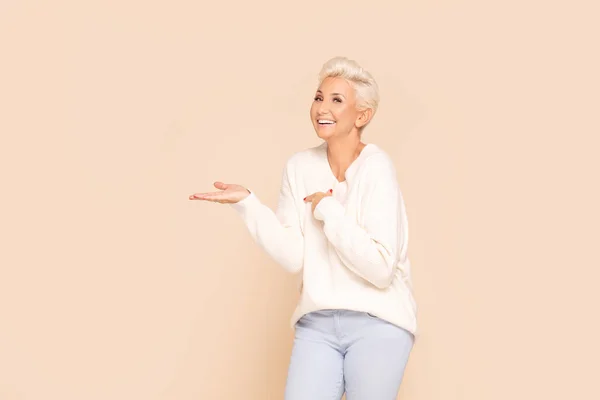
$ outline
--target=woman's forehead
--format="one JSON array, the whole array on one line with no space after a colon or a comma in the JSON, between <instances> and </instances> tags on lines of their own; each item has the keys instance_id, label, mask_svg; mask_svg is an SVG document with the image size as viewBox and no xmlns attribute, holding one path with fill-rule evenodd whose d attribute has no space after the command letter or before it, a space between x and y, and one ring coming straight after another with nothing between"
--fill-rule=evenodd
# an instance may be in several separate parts
<instances>
[{"instance_id":1,"label":"woman's forehead","mask_svg":"<svg viewBox=\"0 0 600 400\"><path fill-rule=\"evenodd\" d=\"M342 78L338 77L328 77L320 84L317 90L323 93L331 93L336 92L342 94L348 94L353 91L353 90L348 81Z\"/></svg>"}]
</instances>

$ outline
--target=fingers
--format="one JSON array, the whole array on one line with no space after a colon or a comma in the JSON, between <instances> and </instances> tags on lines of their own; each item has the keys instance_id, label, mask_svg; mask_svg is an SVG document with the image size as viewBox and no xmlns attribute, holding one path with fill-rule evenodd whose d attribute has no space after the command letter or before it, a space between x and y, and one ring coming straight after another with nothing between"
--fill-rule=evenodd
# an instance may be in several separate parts
<instances>
[{"instance_id":1,"label":"fingers","mask_svg":"<svg viewBox=\"0 0 600 400\"><path fill-rule=\"evenodd\" d=\"M330 190L325 193L321 192L317 192L310 195L304 198L304 201L307 202L312 202L315 198L316 197L320 195L321 196L331 196L333 191L331 188Z\"/></svg>"},{"instance_id":2,"label":"fingers","mask_svg":"<svg viewBox=\"0 0 600 400\"><path fill-rule=\"evenodd\" d=\"M189 199L192 200L200 200L217 201L221 200L225 197L222 192L211 192L207 193L196 193L190 196Z\"/></svg>"},{"instance_id":3,"label":"fingers","mask_svg":"<svg viewBox=\"0 0 600 400\"><path fill-rule=\"evenodd\" d=\"M222 191L217 192L195 193L189 196L189 200L200 200L217 201L221 199ZM223 190L227 189L229 185L219 181L214 182L214 186L219 189Z\"/></svg>"}]
</instances>

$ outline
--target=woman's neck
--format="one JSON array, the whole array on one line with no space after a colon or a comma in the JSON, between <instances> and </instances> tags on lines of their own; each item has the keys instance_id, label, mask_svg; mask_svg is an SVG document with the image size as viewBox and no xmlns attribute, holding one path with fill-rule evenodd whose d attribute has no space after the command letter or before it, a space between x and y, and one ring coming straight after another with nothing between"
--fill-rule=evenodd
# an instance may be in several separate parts
<instances>
[{"instance_id":1,"label":"woman's neck","mask_svg":"<svg viewBox=\"0 0 600 400\"><path fill-rule=\"evenodd\" d=\"M335 141L327 141L327 155L329 164L332 172L340 182L345 180L345 172L352 163L360 154L366 144L361 142L359 138L351 140L349 139L342 141L339 140Z\"/></svg>"}]
</instances>

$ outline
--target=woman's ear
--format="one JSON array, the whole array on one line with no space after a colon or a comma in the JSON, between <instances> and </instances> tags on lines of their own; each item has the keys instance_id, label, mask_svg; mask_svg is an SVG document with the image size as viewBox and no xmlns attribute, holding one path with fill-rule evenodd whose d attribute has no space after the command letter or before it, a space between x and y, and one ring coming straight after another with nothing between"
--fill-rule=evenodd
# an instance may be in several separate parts
<instances>
[{"instance_id":1,"label":"woman's ear","mask_svg":"<svg viewBox=\"0 0 600 400\"><path fill-rule=\"evenodd\" d=\"M355 123L356 127L360 130L362 128L371 120L373 115L373 111L371 108L367 108L367 109L359 111L359 114L357 119Z\"/></svg>"}]
</instances>

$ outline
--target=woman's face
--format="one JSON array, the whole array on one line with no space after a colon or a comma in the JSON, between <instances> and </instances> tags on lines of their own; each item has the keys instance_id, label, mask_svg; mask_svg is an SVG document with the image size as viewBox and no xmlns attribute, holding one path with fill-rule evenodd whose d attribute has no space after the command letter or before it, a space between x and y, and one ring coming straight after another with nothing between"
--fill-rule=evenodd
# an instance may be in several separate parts
<instances>
[{"instance_id":1,"label":"woman's face","mask_svg":"<svg viewBox=\"0 0 600 400\"><path fill-rule=\"evenodd\" d=\"M316 132L319 137L326 140L337 137L341 138L347 136L353 129L361 127L361 113L357 108L355 91L345 79L337 77L329 77L324 80L318 89L311 107L310 114L312 122Z\"/></svg>"}]
</instances>

